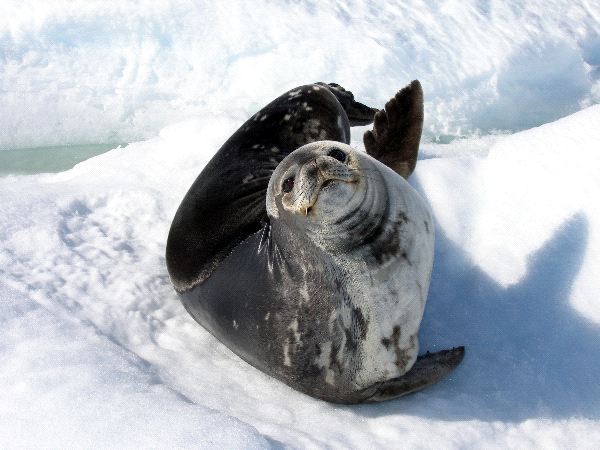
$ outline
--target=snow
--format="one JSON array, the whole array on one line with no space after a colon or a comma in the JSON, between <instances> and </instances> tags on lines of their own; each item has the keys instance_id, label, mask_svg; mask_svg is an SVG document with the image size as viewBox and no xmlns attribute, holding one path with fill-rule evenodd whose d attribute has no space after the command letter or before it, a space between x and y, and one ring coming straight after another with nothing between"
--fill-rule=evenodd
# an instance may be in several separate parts
<instances>
[{"instance_id":1,"label":"snow","mask_svg":"<svg viewBox=\"0 0 600 450\"><path fill-rule=\"evenodd\" d=\"M230 416L197 404L163 383L159 376L145 360L125 349L100 332L92 324L76 323L53 314L37 302L0 285L3 294L0 315L3 363L0 369L0 379L5 388L2 396L0 445L4 448L36 448L95 447L99 446L117 448L121 446L163 448L191 446L201 435L204 448L263 448L269 443L255 428Z\"/></svg>"},{"instance_id":2,"label":"snow","mask_svg":"<svg viewBox=\"0 0 600 450\"><path fill-rule=\"evenodd\" d=\"M257 4L152 2L122 3L53 1L47 3L3 2L0 10L0 148L141 140L110 151L57 174L0 176L0 447L399 448L598 448L600 444L600 247L600 155L600 83L600 4L596 2L439 2L436 7L410 1L399 6L383 2ZM296 392L247 365L195 323L181 305L168 280L163 252L170 222L183 195L210 157L244 120L286 89L311 81L337 81L366 103L381 106L394 90L419 77L426 93L426 135L412 184L430 201L436 220L436 252L430 293L419 337L423 351L465 345L468 353L462 365L446 380L420 393L378 405L340 406L318 401ZM353 129L354 144L359 147L361 128Z\"/></svg>"},{"instance_id":3,"label":"snow","mask_svg":"<svg viewBox=\"0 0 600 450\"><path fill-rule=\"evenodd\" d=\"M430 136L524 129L548 122L600 101L600 1L536 0L526 2L491 0L446 0L442 2L399 2L354 0L346 3L334 0L281 2L231 0L226 3L203 0L188 2L141 0L133 2L105 2L101 0L48 1L6 0L0 3L0 149L73 144L123 143L153 137L160 128L193 115L221 111L253 113L274 94L311 81L334 81L349 87L366 102L383 105L391 91L418 77L426 88L426 131Z\"/></svg>"}]
</instances>

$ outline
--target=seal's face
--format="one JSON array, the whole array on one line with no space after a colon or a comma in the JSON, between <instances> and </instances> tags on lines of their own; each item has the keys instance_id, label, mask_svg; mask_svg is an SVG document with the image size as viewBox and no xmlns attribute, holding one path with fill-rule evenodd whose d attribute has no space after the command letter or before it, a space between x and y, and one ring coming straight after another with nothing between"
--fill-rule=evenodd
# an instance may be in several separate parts
<instances>
[{"instance_id":1,"label":"seal's face","mask_svg":"<svg viewBox=\"0 0 600 450\"><path fill-rule=\"evenodd\" d=\"M313 218L322 216L331 210L337 204L342 204L353 196L358 186L351 186L360 182L358 161L353 151L349 146L339 143L320 142L316 145L312 144L300 148L287 157L279 166L271 178L272 182L269 191L281 202L281 206L287 213Z\"/></svg>"},{"instance_id":2,"label":"seal's face","mask_svg":"<svg viewBox=\"0 0 600 450\"><path fill-rule=\"evenodd\" d=\"M332 141L320 141L303 146L288 155L278 166L271 177L267 193L267 211L272 220L283 220L288 226L304 233L322 247L332 250L336 248L346 247L354 240L352 235L359 231L364 237L365 227L374 227L383 215L382 201L387 197L382 177L375 166L371 165L371 158L356 151L346 144Z\"/></svg>"}]
</instances>

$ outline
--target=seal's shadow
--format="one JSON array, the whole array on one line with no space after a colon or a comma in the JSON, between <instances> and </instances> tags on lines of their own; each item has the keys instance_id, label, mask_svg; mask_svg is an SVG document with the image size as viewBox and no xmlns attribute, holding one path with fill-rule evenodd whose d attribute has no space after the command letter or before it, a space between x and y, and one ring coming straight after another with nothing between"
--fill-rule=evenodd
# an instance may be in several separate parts
<instances>
[{"instance_id":1,"label":"seal's shadow","mask_svg":"<svg viewBox=\"0 0 600 450\"><path fill-rule=\"evenodd\" d=\"M444 420L475 420L519 422L534 417L566 418L575 416L600 419L600 327L579 315L568 302L572 285L581 266L586 248L588 229L586 218L580 215L570 218L538 252L530 258L527 273L522 281L508 288L502 287L472 263L464 252L450 241L441 231L437 229L435 259L428 302L420 332L421 352L461 345L466 346L466 356L461 366L445 380L419 393L382 404L358 406L354 412L367 416L395 414L409 414Z\"/></svg>"}]
</instances>

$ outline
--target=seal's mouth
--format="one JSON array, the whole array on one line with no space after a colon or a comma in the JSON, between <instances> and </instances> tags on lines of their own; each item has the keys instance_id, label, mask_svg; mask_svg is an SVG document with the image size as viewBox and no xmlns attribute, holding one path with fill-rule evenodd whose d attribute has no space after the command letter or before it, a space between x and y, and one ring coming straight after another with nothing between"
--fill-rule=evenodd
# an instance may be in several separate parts
<instances>
[{"instance_id":1,"label":"seal's mouth","mask_svg":"<svg viewBox=\"0 0 600 450\"><path fill-rule=\"evenodd\" d=\"M321 190L328 186L333 182L337 180L338 179L328 179L324 181L321 186ZM344 181L346 180L341 180Z\"/></svg>"},{"instance_id":2,"label":"seal's mouth","mask_svg":"<svg viewBox=\"0 0 600 450\"><path fill-rule=\"evenodd\" d=\"M317 212L315 205L319 202L319 210L327 211L335 204L341 205L349 194L348 188L343 186L359 182L360 177L356 168L356 161L349 156L342 160L338 159L339 155L335 154L336 158L329 156L319 156L305 163L296 173L292 192L283 198L284 207L289 211L300 216L306 217ZM327 194L325 200L323 200L323 194Z\"/></svg>"},{"instance_id":3,"label":"seal's mouth","mask_svg":"<svg viewBox=\"0 0 600 450\"><path fill-rule=\"evenodd\" d=\"M328 179L323 182L318 190L317 196L315 197L314 201L311 206L308 206L305 211L305 215L308 216L311 212L315 203L317 202L319 193L326 188L336 181L340 181L353 182L353 181L340 180L331 178L333 179Z\"/></svg>"}]
</instances>

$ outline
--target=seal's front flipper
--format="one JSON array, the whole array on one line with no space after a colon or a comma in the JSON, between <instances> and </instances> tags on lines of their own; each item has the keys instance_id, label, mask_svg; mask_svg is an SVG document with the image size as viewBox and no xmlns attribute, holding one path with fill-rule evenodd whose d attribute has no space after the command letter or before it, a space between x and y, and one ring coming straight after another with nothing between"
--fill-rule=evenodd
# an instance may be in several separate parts
<instances>
[{"instance_id":1,"label":"seal's front flipper","mask_svg":"<svg viewBox=\"0 0 600 450\"><path fill-rule=\"evenodd\" d=\"M414 80L407 86L402 89L391 99L386 103L385 108L375 114L373 130L366 132L363 139L367 153L383 163L405 178L412 173L416 165L420 139L422 131L424 114L423 109L423 94L421 86L418 80Z\"/></svg>"},{"instance_id":2,"label":"seal's front flipper","mask_svg":"<svg viewBox=\"0 0 600 450\"><path fill-rule=\"evenodd\" d=\"M458 366L463 359L465 351L463 346L434 353L429 353L419 356L412 368L407 373L400 377L388 380L366 389L364 393L369 394L362 402L378 402L398 397L420 390L437 382L447 375Z\"/></svg>"},{"instance_id":3,"label":"seal's front flipper","mask_svg":"<svg viewBox=\"0 0 600 450\"><path fill-rule=\"evenodd\" d=\"M340 103L346 113L349 120L350 126L355 126L368 125L373 123L374 117L378 110L378 109L370 107L354 100L354 95L349 91L338 84L332 83L326 84L321 82L316 84L327 87L335 96Z\"/></svg>"}]
</instances>

